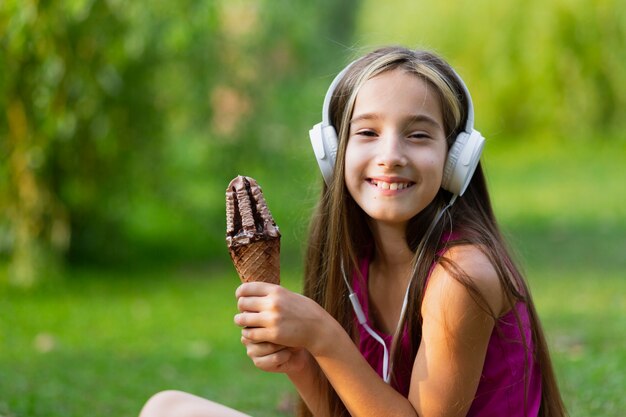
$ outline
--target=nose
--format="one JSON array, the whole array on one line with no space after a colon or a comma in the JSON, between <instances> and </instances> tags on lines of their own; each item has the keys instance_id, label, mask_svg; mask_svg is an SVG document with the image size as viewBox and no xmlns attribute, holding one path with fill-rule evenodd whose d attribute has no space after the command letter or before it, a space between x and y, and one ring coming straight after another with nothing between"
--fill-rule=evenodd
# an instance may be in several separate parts
<instances>
[{"instance_id":1,"label":"nose","mask_svg":"<svg viewBox=\"0 0 626 417\"><path fill-rule=\"evenodd\" d=\"M378 142L379 143L377 153L376 161L379 166L390 168L397 167L401 167L406 165L408 161L405 151L403 138L401 135L394 133L390 133L380 138Z\"/></svg>"}]
</instances>

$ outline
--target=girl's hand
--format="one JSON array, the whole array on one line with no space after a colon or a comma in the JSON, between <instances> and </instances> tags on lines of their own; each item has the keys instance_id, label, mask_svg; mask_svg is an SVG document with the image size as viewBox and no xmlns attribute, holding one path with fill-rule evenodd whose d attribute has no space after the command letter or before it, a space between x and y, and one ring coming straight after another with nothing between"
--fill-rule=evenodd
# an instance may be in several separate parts
<instances>
[{"instance_id":1,"label":"girl's hand","mask_svg":"<svg viewBox=\"0 0 626 417\"><path fill-rule=\"evenodd\" d=\"M243 283L237 290L236 294L240 313L235 316L235 322L242 327L242 336L250 342L257 343L265 342L286 347L305 349L314 354L324 343L323 331L328 320L334 319L314 301L277 285L260 282ZM278 356L288 354L286 352Z\"/></svg>"},{"instance_id":2,"label":"girl's hand","mask_svg":"<svg viewBox=\"0 0 626 417\"><path fill-rule=\"evenodd\" d=\"M246 347L247 354L253 362L256 367L267 372L296 373L303 370L311 358L306 349L296 348L291 348L267 342L256 343L242 336L241 341Z\"/></svg>"}]
</instances>

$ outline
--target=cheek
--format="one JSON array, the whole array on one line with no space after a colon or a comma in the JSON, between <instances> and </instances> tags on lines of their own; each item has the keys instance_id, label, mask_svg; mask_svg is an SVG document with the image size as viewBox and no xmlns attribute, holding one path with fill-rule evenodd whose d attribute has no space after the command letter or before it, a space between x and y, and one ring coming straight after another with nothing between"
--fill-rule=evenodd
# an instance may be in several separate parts
<instances>
[{"instance_id":1,"label":"cheek","mask_svg":"<svg viewBox=\"0 0 626 417\"><path fill-rule=\"evenodd\" d=\"M352 196L353 192L356 172L356 169L353 158L349 157L350 153L346 152L346 157L344 161L344 182L349 192Z\"/></svg>"},{"instance_id":2,"label":"cheek","mask_svg":"<svg viewBox=\"0 0 626 417\"><path fill-rule=\"evenodd\" d=\"M432 167L433 171L437 174L437 177L441 180L443 176L444 168L446 161L445 157L440 159L437 159L432 161Z\"/></svg>"},{"instance_id":3,"label":"cheek","mask_svg":"<svg viewBox=\"0 0 626 417\"><path fill-rule=\"evenodd\" d=\"M441 180L443 176L444 167L446 162L446 154L444 153L434 152L429 155L422 158L421 165L423 170L428 172L432 176L433 176L437 179Z\"/></svg>"},{"instance_id":4,"label":"cheek","mask_svg":"<svg viewBox=\"0 0 626 417\"><path fill-rule=\"evenodd\" d=\"M351 181L355 181L355 177L359 177L361 173L363 164L363 157L359 151L358 147L352 146L348 143L345 156L344 163L344 179L347 184Z\"/></svg>"}]
</instances>

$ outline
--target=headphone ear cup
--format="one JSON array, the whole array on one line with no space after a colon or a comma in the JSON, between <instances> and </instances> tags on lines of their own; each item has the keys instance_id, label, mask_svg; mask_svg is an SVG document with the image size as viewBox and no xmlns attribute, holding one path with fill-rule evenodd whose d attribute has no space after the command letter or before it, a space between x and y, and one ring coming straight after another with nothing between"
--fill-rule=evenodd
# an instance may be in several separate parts
<instances>
[{"instance_id":1,"label":"headphone ear cup","mask_svg":"<svg viewBox=\"0 0 626 417\"><path fill-rule=\"evenodd\" d=\"M461 196L465 191L472 177L479 162L485 140L478 131L472 129L471 133L461 132L456 139L449 151L444 170L442 182L442 188L450 192L455 195Z\"/></svg>"},{"instance_id":2,"label":"headphone ear cup","mask_svg":"<svg viewBox=\"0 0 626 417\"><path fill-rule=\"evenodd\" d=\"M336 132L333 126L325 126L322 122L313 126L313 127L309 132L311 142L316 158L324 179L327 185L330 185L332 180L337 151L338 141Z\"/></svg>"},{"instance_id":3,"label":"headphone ear cup","mask_svg":"<svg viewBox=\"0 0 626 417\"><path fill-rule=\"evenodd\" d=\"M456 139L448 152L448 154L444 168L443 178L441 187L446 190L454 194L458 194L460 190L456 187L452 186L455 168L457 164L459 157L462 152L463 148L466 144L469 136L466 132L461 132Z\"/></svg>"}]
</instances>

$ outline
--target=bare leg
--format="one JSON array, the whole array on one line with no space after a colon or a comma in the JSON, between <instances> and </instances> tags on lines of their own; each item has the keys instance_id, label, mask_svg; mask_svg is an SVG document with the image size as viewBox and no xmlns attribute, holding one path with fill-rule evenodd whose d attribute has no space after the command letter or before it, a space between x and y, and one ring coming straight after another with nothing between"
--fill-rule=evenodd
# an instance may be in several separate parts
<instances>
[{"instance_id":1,"label":"bare leg","mask_svg":"<svg viewBox=\"0 0 626 417\"><path fill-rule=\"evenodd\" d=\"M249 417L248 415L214 402L186 393L178 391L164 391L156 394L148 400L142 409L139 417Z\"/></svg>"}]
</instances>

